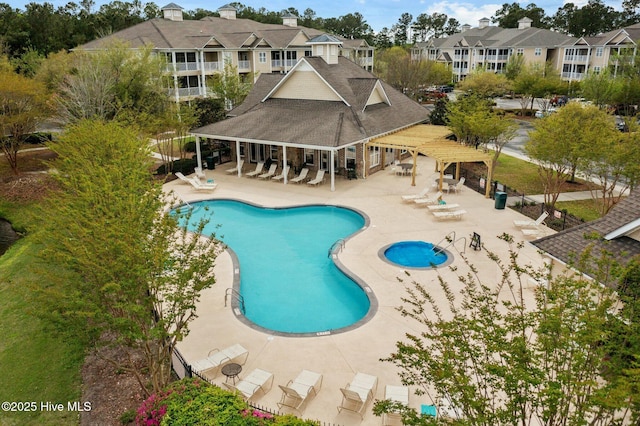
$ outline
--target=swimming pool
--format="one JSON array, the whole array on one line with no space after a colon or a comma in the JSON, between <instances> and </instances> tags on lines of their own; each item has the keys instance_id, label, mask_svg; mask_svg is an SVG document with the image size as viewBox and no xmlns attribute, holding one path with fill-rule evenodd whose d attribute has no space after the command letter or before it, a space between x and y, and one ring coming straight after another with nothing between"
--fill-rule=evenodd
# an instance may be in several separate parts
<instances>
[{"instance_id":1,"label":"swimming pool","mask_svg":"<svg viewBox=\"0 0 640 426\"><path fill-rule=\"evenodd\" d=\"M401 241L383 247L379 252L380 257L389 262L404 267L415 269L429 269L449 265L453 259L452 254L447 250L428 242L420 241Z\"/></svg>"},{"instance_id":2,"label":"swimming pool","mask_svg":"<svg viewBox=\"0 0 640 426\"><path fill-rule=\"evenodd\" d=\"M210 200L190 204L193 208L193 219L197 219L207 212L213 211L212 219L203 232L207 235L214 235L228 246L237 257L240 271L239 291L244 300L245 309L244 316L254 324L267 330L283 333L325 333L348 327L363 319L370 310L371 302L364 288L337 267L329 253L334 243L349 236L362 229L365 224L365 218L355 211L341 207L320 205L285 208L265 208L233 200Z\"/></svg>"}]
</instances>

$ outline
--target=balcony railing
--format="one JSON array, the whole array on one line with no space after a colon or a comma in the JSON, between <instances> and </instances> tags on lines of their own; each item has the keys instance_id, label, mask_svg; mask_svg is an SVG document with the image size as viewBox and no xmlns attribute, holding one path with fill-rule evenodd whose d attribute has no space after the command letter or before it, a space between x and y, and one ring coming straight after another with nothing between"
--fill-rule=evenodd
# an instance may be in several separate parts
<instances>
[{"instance_id":1,"label":"balcony railing","mask_svg":"<svg viewBox=\"0 0 640 426\"><path fill-rule=\"evenodd\" d=\"M239 60L238 63L238 69L241 70L245 70L250 69L250 61L248 60Z\"/></svg>"},{"instance_id":2,"label":"balcony railing","mask_svg":"<svg viewBox=\"0 0 640 426\"><path fill-rule=\"evenodd\" d=\"M220 62L204 62L204 70L207 71L214 71L221 70L222 68L222 66Z\"/></svg>"},{"instance_id":3,"label":"balcony railing","mask_svg":"<svg viewBox=\"0 0 640 426\"><path fill-rule=\"evenodd\" d=\"M464 74L468 73L469 68L467 67L463 68L453 68L453 72L457 74Z\"/></svg>"},{"instance_id":4,"label":"balcony railing","mask_svg":"<svg viewBox=\"0 0 640 426\"><path fill-rule=\"evenodd\" d=\"M585 75L584 73L574 72L563 72L561 75L563 79L574 80L581 80L584 76Z\"/></svg>"},{"instance_id":5,"label":"balcony railing","mask_svg":"<svg viewBox=\"0 0 640 426\"><path fill-rule=\"evenodd\" d=\"M272 60L271 63L273 68L277 68L282 67L282 61L280 60Z\"/></svg>"},{"instance_id":6,"label":"balcony railing","mask_svg":"<svg viewBox=\"0 0 640 426\"><path fill-rule=\"evenodd\" d=\"M199 70L198 63L194 62L188 62L186 63L176 63L176 70L179 71L195 71Z\"/></svg>"},{"instance_id":7,"label":"balcony railing","mask_svg":"<svg viewBox=\"0 0 640 426\"><path fill-rule=\"evenodd\" d=\"M587 62L589 57L587 56L589 55L565 55L564 57L564 61L567 62L569 61L574 62Z\"/></svg>"},{"instance_id":8,"label":"balcony railing","mask_svg":"<svg viewBox=\"0 0 640 426\"><path fill-rule=\"evenodd\" d=\"M200 88L196 87L192 87L190 88L180 88L178 89L178 93L180 97L199 96L200 94Z\"/></svg>"}]
</instances>

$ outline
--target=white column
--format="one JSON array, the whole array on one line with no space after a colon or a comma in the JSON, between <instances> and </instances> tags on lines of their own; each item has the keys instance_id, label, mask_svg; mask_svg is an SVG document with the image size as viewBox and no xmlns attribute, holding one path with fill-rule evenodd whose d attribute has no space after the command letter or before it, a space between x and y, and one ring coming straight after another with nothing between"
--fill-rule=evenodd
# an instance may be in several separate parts
<instances>
[{"instance_id":1,"label":"white column","mask_svg":"<svg viewBox=\"0 0 640 426\"><path fill-rule=\"evenodd\" d=\"M202 170L203 170L202 163L201 151L200 138L199 136L196 136L196 149L197 161L198 167Z\"/></svg>"},{"instance_id":2,"label":"white column","mask_svg":"<svg viewBox=\"0 0 640 426\"><path fill-rule=\"evenodd\" d=\"M200 50L200 59L201 82L200 85L200 95L204 97L208 96L207 95L206 84L205 66L204 50Z\"/></svg>"},{"instance_id":3,"label":"white column","mask_svg":"<svg viewBox=\"0 0 640 426\"><path fill-rule=\"evenodd\" d=\"M335 154L334 150L330 150L330 159L329 157L330 163L330 171L331 187L331 191L334 192L335 190L335 175L334 158Z\"/></svg>"},{"instance_id":4,"label":"white column","mask_svg":"<svg viewBox=\"0 0 640 426\"><path fill-rule=\"evenodd\" d=\"M173 73L174 91L176 103L179 103L179 87L177 74L176 63L176 58L175 51L171 51L172 65Z\"/></svg>"},{"instance_id":5,"label":"white column","mask_svg":"<svg viewBox=\"0 0 640 426\"><path fill-rule=\"evenodd\" d=\"M286 169L287 163L287 153L286 146L283 145L283 173ZM286 173L284 174L284 178L283 180L284 184L287 184L287 177L288 173Z\"/></svg>"},{"instance_id":6,"label":"white column","mask_svg":"<svg viewBox=\"0 0 640 426\"><path fill-rule=\"evenodd\" d=\"M236 140L236 157L237 163L235 163L239 166L241 161L240 148L240 141L238 140ZM237 173L238 177L241 177L242 176L240 167L237 167Z\"/></svg>"}]
</instances>

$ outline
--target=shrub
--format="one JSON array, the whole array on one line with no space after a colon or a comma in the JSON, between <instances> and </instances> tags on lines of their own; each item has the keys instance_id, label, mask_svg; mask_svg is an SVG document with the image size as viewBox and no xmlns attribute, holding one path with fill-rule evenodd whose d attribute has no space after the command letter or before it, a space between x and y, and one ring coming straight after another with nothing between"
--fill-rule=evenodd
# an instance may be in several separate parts
<instances>
[{"instance_id":1,"label":"shrub","mask_svg":"<svg viewBox=\"0 0 640 426\"><path fill-rule=\"evenodd\" d=\"M197 161L193 159L179 159L172 162L172 170L175 174L175 172L180 172L186 175L193 173L195 168L197 165ZM163 164L156 170L156 174L163 175L168 173L164 164Z\"/></svg>"},{"instance_id":2,"label":"shrub","mask_svg":"<svg viewBox=\"0 0 640 426\"><path fill-rule=\"evenodd\" d=\"M291 426L307 426L318 425L317 422L299 419L292 415L277 416L252 408L238 395L207 383L198 379L184 379L173 383L160 393L150 396L138 409L135 421L138 426L188 425L219 426L266 426L270 425Z\"/></svg>"}]
</instances>

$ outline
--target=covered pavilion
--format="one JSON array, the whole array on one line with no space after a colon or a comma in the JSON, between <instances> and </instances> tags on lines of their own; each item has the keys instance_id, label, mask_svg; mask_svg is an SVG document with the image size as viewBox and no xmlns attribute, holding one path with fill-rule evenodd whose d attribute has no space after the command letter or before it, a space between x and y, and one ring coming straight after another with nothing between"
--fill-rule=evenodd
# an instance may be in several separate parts
<instances>
[{"instance_id":1,"label":"covered pavilion","mask_svg":"<svg viewBox=\"0 0 640 426\"><path fill-rule=\"evenodd\" d=\"M485 151L462 145L450 139L452 132L448 127L423 124L419 124L408 128L373 139L368 142L368 146L376 146L384 148L407 150L412 156L413 161L412 176L412 186L415 186L416 166L418 154L423 154L436 160L436 167L440 174L439 185L439 190L442 190L444 171L449 165L456 163L456 179L460 179L460 163L467 162L483 162L487 167L487 183L485 187L485 197L488 198L490 194L490 184L492 180L493 156Z\"/></svg>"}]
</instances>

